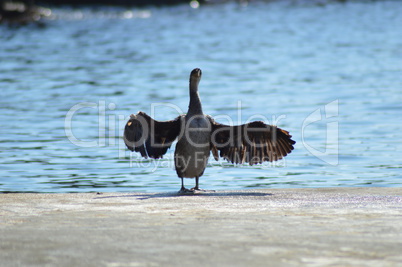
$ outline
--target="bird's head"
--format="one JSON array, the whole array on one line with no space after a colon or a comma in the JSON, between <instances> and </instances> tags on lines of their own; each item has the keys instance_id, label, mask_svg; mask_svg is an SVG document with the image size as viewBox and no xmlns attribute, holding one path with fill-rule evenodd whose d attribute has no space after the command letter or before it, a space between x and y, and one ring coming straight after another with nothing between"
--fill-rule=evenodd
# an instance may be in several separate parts
<instances>
[{"instance_id":1,"label":"bird's head","mask_svg":"<svg viewBox=\"0 0 402 267\"><path fill-rule=\"evenodd\" d=\"M198 68L191 70L190 79L190 91L198 92L198 84L200 83L202 71Z\"/></svg>"},{"instance_id":2,"label":"bird's head","mask_svg":"<svg viewBox=\"0 0 402 267\"><path fill-rule=\"evenodd\" d=\"M202 73L201 69L197 68L193 69L191 73L191 77L198 78L200 78L202 74Z\"/></svg>"},{"instance_id":3,"label":"bird's head","mask_svg":"<svg viewBox=\"0 0 402 267\"><path fill-rule=\"evenodd\" d=\"M199 83L201 79L202 73L201 69L197 68L196 68L194 69L193 69L190 75L190 85L193 85L198 86Z\"/></svg>"}]
</instances>

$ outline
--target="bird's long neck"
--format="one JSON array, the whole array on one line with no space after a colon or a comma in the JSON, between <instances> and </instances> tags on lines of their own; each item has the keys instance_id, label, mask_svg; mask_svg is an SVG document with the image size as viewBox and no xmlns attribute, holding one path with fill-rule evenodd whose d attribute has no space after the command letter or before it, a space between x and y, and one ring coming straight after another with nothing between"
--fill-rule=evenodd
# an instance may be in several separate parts
<instances>
[{"instance_id":1,"label":"bird's long neck","mask_svg":"<svg viewBox=\"0 0 402 267\"><path fill-rule=\"evenodd\" d=\"M200 81L194 81L190 80L190 101L189 105L188 114L193 115L203 114L201 101L198 92L198 82Z\"/></svg>"}]
</instances>

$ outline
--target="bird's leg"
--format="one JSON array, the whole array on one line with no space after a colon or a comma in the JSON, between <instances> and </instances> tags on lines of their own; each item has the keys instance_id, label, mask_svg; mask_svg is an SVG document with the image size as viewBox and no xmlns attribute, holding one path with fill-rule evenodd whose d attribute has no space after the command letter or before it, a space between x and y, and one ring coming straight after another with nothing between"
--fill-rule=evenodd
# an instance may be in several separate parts
<instances>
[{"instance_id":1,"label":"bird's leg","mask_svg":"<svg viewBox=\"0 0 402 267\"><path fill-rule=\"evenodd\" d=\"M216 192L213 190L208 190L200 189L199 186L199 178L197 175L195 178L196 182L195 187L194 187L189 190L192 190L194 192Z\"/></svg>"},{"instance_id":2,"label":"bird's leg","mask_svg":"<svg viewBox=\"0 0 402 267\"><path fill-rule=\"evenodd\" d=\"M181 188L179 192L177 193L182 194L194 193L194 191L192 189L190 190L184 187L184 181L182 180L185 180L181 177L180 176L181 180Z\"/></svg>"},{"instance_id":3,"label":"bird's leg","mask_svg":"<svg viewBox=\"0 0 402 267\"><path fill-rule=\"evenodd\" d=\"M199 188L199 177L197 176L196 175L195 180L196 182L195 187L191 188L192 191L198 191L203 190Z\"/></svg>"}]
</instances>

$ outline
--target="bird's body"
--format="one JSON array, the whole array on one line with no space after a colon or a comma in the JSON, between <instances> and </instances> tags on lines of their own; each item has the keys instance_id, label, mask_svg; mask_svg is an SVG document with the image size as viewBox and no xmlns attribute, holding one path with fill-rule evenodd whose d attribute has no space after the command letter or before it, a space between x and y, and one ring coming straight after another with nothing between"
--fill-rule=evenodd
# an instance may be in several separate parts
<instances>
[{"instance_id":1,"label":"bird's body","mask_svg":"<svg viewBox=\"0 0 402 267\"><path fill-rule=\"evenodd\" d=\"M181 193L193 192L199 189L198 181L205 171L211 150L215 159L219 160L218 149L220 152L220 156L233 163L242 163L247 162L251 165L281 159L293 150L294 142L288 132L274 126L267 125L260 121L237 126L230 126L217 123L210 116L203 114L202 107L198 92L198 85L201 78L201 69L194 69L190 75L190 102L187 114L178 117L171 121L156 121L143 112L131 116L125 127L124 140L128 148L133 151L140 152L143 157L162 158L174 140L178 138L174 155L175 167L177 174L182 180ZM183 178L195 178L196 182L195 187L189 190L184 187Z\"/></svg>"},{"instance_id":2,"label":"bird's body","mask_svg":"<svg viewBox=\"0 0 402 267\"><path fill-rule=\"evenodd\" d=\"M177 174L180 178L195 178L198 182L198 177L202 176L207 165L211 150L210 145L211 133L208 120L203 114L196 117L185 117L185 127L184 134L179 139L176 145L174 160L175 158L175 166ZM195 189L199 190L197 181Z\"/></svg>"}]
</instances>

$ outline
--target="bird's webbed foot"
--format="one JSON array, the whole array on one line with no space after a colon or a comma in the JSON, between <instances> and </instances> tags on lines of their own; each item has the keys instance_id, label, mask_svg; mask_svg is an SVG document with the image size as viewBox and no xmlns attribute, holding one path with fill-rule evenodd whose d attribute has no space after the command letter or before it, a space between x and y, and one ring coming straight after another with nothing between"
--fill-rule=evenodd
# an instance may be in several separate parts
<instances>
[{"instance_id":1,"label":"bird's webbed foot","mask_svg":"<svg viewBox=\"0 0 402 267\"><path fill-rule=\"evenodd\" d=\"M198 187L194 187L189 190L193 191L194 193L198 193L205 192L203 193L215 192L215 190L208 190L202 189Z\"/></svg>"},{"instance_id":2,"label":"bird's webbed foot","mask_svg":"<svg viewBox=\"0 0 402 267\"><path fill-rule=\"evenodd\" d=\"M194 190L192 189L188 189L184 187L182 187L178 192L178 194L194 194Z\"/></svg>"}]
</instances>

